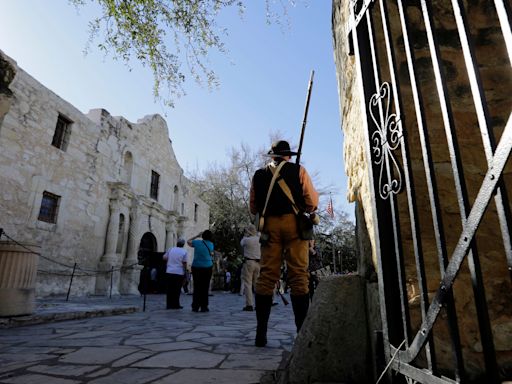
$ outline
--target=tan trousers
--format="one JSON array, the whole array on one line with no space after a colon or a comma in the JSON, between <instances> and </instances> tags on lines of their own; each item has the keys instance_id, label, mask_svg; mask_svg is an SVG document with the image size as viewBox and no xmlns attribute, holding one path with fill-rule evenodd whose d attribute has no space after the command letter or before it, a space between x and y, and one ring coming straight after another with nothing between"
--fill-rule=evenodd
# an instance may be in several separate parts
<instances>
[{"instance_id":1,"label":"tan trousers","mask_svg":"<svg viewBox=\"0 0 512 384\"><path fill-rule=\"evenodd\" d=\"M246 302L246 306L254 306L253 290L253 286L255 284L260 273L260 266L259 262L252 260L245 260L244 264L242 268L242 281Z\"/></svg>"},{"instance_id":2,"label":"tan trousers","mask_svg":"<svg viewBox=\"0 0 512 384\"><path fill-rule=\"evenodd\" d=\"M269 241L261 247L260 275L257 281L256 288L256 293L260 295L272 295L275 287L276 282L280 279L283 256L287 263L288 273L288 283L291 289L291 295L304 295L309 293L308 252L308 240L302 240L298 237L296 217L294 214L287 214L280 216L276 216L266 217L263 232L269 234Z\"/></svg>"}]
</instances>

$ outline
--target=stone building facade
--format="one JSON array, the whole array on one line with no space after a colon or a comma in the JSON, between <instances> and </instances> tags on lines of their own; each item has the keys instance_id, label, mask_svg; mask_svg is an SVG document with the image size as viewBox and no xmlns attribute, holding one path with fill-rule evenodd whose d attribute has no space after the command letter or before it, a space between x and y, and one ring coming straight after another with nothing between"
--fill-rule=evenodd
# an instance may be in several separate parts
<instances>
[{"instance_id":1,"label":"stone building facade","mask_svg":"<svg viewBox=\"0 0 512 384\"><path fill-rule=\"evenodd\" d=\"M75 272L71 294L76 295L109 293L112 285L112 294L136 293L141 268L138 264L139 250L161 252L175 244L179 237L190 237L209 227L209 208L198 196L176 159L166 123L159 115L146 116L135 123L130 122L124 118L111 116L105 109L94 109L85 114L42 85L16 65L15 61L0 52L0 226L8 236L21 243L39 245L41 249L38 268L36 294L40 296L66 293L74 266Z\"/></svg>"},{"instance_id":2,"label":"stone building facade","mask_svg":"<svg viewBox=\"0 0 512 384\"><path fill-rule=\"evenodd\" d=\"M465 219L476 200L490 163L494 137L498 143L512 111L512 70L505 42L507 29L497 15L500 2L478 1L387 2L333 0L333 38L344 138L345 171L348 176L348 199L358 204L356 215L361 249L360 275L367 278L367 298L369 313L369 334L375 336L375 331L382 328L379 317L378 287L372 271L379 269L378 250L387 239L378 238L377 209L380 197L372 190L382 177L373 157L380 149L375 143L377 129L372 124L368 90L364 89L363 77L375 83L399 83L400 103L391 107L391 112L400 112L399 120L403 133L404 143L386 159L397 162L386 178L401 174L403 186L394 199L396 205L388 212L395 215L400 226L395 234L402 258L407 302L402 304L410 317L410 334L414 336L422 325L421 297L431 302L437 295L444 272L441 259L446 256L446 262L450 261L466 224ZM491 382L489 368L495 362L487 360L483 353L485 343L482 326L488 313L490 334L486 343L495 350L496 376L502 380L512 378L512 299L511 266L507 255L510 251L499 215L500 203L492 199L482 218L474 239L474 249L478 249L478 256L467 255L458 272L453 287L456 314L449 315L444 306L434 325L432 344L437 354L437 368L443 375L455 371L454 352L448 318L457 318L461 353L465 374L461 382ZM466 18L469 38L484 99L484 110L479 114L471 77L464 57L457 17L459 12L452 9L454 3L459 3ZM435 77L425 21L426 8L430 11L438 47L442 75ZM360 47L354 47L354 20L350 20L352 7L361 14ZM512 184L512 165L510 159L501 177L503 189L510 191ZM439 100L438 78L444 76L444 84L449 112L443 111L443 100ZM415 254L421 254L427 290L423 294ZM378 63L377 70L372 67L372 57L368 53L358 64L355 48L371 51ZM454 173L454 154L450 151L450 140L454 140L460 168L460 176ZM431 193L428 171L434 175L435 197ZM415 364L426 368L429 364L421 354ZM478 307L475 296L483 295L486 308ZM505 199L503 212L511 212L510 202ZM408 40L412 51L412 59L405 54ZM466 196L457 195L457 188L468 190ZM424 126L427 142L422 146L422 130ZM391 47L394 56L386 56L386 47ZM410 31L406 42L404 23ZM488 137L481 130L488 123ZM419 92L420 100L416 105L415 92ZM393 255L396 249L384 249ZM417 81L417 90L412 86L413 80ZM431 168L426 170L427 156ZM368 7L371 17L363 12ZM463 186L457 187L458 176ZM380 30L383 23L388 31ZM394 89L388 99L395 97ZM360 68L369 71L362 75ZM399 6L403 6L403 20ZM450 123L451 133L446 132Z\"/></svg>"}]
</instances>

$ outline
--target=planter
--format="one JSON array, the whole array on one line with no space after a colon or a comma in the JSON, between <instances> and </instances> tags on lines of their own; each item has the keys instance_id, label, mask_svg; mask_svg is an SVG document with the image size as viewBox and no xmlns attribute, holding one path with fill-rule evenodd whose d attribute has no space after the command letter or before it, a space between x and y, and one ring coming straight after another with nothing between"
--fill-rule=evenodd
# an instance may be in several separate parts
<instances>
[{"instance_id":1,"label":"planter","mask_svg":"<svg viewBox=\"0 0 512 384\"><path fill-rule=\"evenodd\" d=\"M0 241L0 317L24 315L33 313L35 306L35 289L38 257L40 251L40 247L32 244L19 244L9 241Z\"/></svg>"}]
</instances>

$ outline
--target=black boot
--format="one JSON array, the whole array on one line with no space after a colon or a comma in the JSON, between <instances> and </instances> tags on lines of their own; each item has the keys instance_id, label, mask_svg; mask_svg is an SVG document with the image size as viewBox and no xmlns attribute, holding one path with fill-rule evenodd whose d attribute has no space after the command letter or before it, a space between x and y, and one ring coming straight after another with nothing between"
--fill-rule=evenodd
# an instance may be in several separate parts
<instances>
[{"instance_id":1,"label":"black boot","mask_svg":"<svg viewBox=\"0 0 512 384\"><path fill-rule=\"evenodd\" d=\"M257 325L255 344L258 347L262 347L266 346L267 342L267 328L268 320L270 315L272 303L272 295L262 295L256 294L255 298Z\"/></svg>"},{"instance_id":2,"label":"black boot","mask_svg":"<svg viewBox=\"0 0 512 384\"><path fill-rule=\"evenodd\" d=\"M309 305L309 293L304 295L290 295L291 300L294 314L295 318L295 322L297 330L297 334L299 332L306 317L308 311Z\"/></svg>"}]
</instances>

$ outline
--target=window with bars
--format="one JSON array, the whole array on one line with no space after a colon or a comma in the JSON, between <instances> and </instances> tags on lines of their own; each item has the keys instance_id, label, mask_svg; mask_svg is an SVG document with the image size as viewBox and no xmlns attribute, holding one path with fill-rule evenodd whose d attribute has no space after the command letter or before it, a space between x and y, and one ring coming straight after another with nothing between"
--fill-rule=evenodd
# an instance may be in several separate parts
<instances>
[{"instance_id":1,"label":"window with bars","mask_svg":"<svg viewBox=\"0 0 512 384\"><path fill-rule=\"evenodd\" d=\"M58 115L55 131L52 141L52 145L64 151L66 151L71 131L71 126L72 122L61 114Z\"/></svg>"},{"instance_id":2,"label":"window with bars","mask_svg":"<svg viewBox=\"0 0 512 384\"><path fill-rule=\"evenodd\" d=\"M40 210L38 220L50 223L56 223L60 198L60 196L51 193L44 190L42 198Z\"/></svg>"},{"instance_id":3,"label":"window with bars","mask_svg":"<svg viewBox=\"0 0 512 384\"><path fill-rule=\"evenodd\" d=\"M150 193L150 197L156 200L158 200L158 196L159 182L160 175L157 172L153 171L151 173L151 180Z\"/></svg>"}]
</instances>

